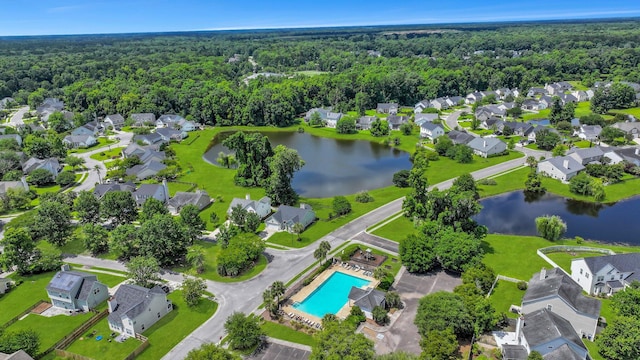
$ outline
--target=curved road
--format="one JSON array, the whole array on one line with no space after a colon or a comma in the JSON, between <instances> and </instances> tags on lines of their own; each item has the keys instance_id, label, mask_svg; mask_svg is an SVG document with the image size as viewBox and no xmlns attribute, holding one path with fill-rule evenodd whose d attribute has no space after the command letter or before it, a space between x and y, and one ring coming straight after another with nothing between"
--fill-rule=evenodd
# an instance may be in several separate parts
<instances>
[{"instance_id":1,"label":"curved road","mask_svg":"<svg viewBox=\"0 0 640 360\"><path fill-rule=\"evenodd\" d=\"M23 116L24 118L25 113L29 110L29 106L23 106L14 113L9 120L9 121L8 125L11 126L15 127L19 126L24 125Z\"/></svg>"}]
</instances>

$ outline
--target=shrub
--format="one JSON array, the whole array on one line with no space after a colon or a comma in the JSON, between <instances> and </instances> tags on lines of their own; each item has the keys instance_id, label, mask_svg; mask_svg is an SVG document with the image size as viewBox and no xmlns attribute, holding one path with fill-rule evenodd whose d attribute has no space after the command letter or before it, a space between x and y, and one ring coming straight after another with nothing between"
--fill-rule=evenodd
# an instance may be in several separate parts
<instances>
[{"instance_id":1,"label":"shrub","mask_svg":"<svg viewBox=\"0 0 640 360\"><path fill-rule=\"evenodd\" d=\"M337 216L345 215L351 212L351 205L345 196L337 196L333 198L333 202L332 204L333 210Z\"/></svg>"},{"instance_id":2,"label":"shrub","mask_svg":"<svg viewBox=\"0 0 640 360\"><path fill-rule=\"evenodd\" d=\"M427 160L431 161L435 161L439 160L439 156L437 152L428 152L427 155Z\"/></svg>"},{"instance_id":3,"label":"shrub","mask_svg":"<svg viewBox=\"0 0 640 360\"><path fill-rule=\"evenodd\" d=\"M410 171L408 170L401 170L395 173L394 173L392 182L398 187L400 188L404 188L409 187L409 181Z\"/></svg>"},{"instance_id":4,"label":"shrub","mask_svg":"<svg viewBox=\"0 0 640 360\"><path fill-rule=\"evenodd\" d=\"M583 243L584 241L584 239L582 237L578 236L576 236L575 239L576 243L579 245Z\"/></svg>"},{"instance_id":5,"label":"shrub","mask_svg":"<svg viewBox=\"0 0 640 360\"><path fill-rule=\"evenodd\" d=\"M393 283L393 278L391 277L387 277L382 280L378 286L381 289L385 291L388 291L391 287Z\"/></svg>"},{"instance_id":6,"label":"shrub","mask_svg":"<svg viewBox=\"0 0 640 360\"><path fill-rule=\"evenodd\" d=\"M360 203L364 203L373 202L374 200L374 198L366 191L362 191L358 193L357 193L355 197L355 201Z\"/></svg>"},{"instance_id":7,"label":"shrub","mask_svg":"<svg viewBox=\"0 0 640 360\"><path fill-rule=\"evenodd\" d=\"M523 281L519 281L517 284L517 287L518 289L523 291L527 289L528 285L527 286L527 282Z\"/></svg>"},{"instance_id":8,"label":"shrub","mask_svg":"<svg viewBox=\"0 0 640 360\"><path fill-rule=\"evenodd\" d=\"M493 186L497 185L497 182L493 179L484 178L477 181L478 184L481 185L486 185Z\"/></svg>"}]
</instances>

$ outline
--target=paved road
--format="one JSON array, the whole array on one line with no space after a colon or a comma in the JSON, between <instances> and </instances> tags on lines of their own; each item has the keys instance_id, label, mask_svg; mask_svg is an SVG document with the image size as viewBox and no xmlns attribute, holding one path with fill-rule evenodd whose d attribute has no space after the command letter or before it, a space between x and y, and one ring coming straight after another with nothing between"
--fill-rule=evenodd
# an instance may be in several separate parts
<instances>
[{"instance_id":1,"label":"paved road","mask_svg":"<svg viewBox=\"0 0 640 360\"><path fill-rule=\"evenodd\" d=\"M9 121L8 125L11 126L16 127L24 124L23 118L25 113L29 110L29 106L25 106L20 108L17 112L12 115Z\"/></svg>"},{"instance_id":2,"label":"paved road","mask_svg":"<svg viewBox=\"0 0 640 360\"><path fill-rule=\"evenodd\" d=\"M448 118L445 119L446 124L451 130L455 130L459 125L458 124L458 119L462 112L468 112L469 110L464 109L466 110L457 110L452 113L446 117Z\"/></svg>"}]
</instances>

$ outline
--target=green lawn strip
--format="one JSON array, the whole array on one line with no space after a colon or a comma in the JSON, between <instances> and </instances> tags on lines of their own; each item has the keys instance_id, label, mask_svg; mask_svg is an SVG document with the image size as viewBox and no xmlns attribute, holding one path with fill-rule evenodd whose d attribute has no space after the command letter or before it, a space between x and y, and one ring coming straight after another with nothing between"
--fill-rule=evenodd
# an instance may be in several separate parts
<instances>
[{"instance_id":1,"label":"green lawn strip","mask_svg":"<svg viewBox=\"0 0 640 360\"><path fill-rule=\"evenodd\" d=\"M474 155L474 161L468 164L461 164L455 161L445 157L441 157L436 161L431 161L426 171L427 178L431 186L449 179L455 178L463 174L472 172L492 166L511 160L523 157L524 155L519 152L511 151L508 155L496 157L486 158L479 157Z\"/></svg>"},{"instance_id":2,"label":"green lawn strip","mask_svg":"<svg viewBox=\"0 0 640 360\"><path fill-rule=\"evenodd\" d=\"M267 336L274 338L309 346L315 346L316 342L314 338L310 335L294 329L282 324L277 323L270 321L264 321L261 325L262 330L264 331Z\"/></svg>"},{"instance_id":3,"label":"green lawn strip","mask_svg":"<svg viewBox=\"0 0 640 360\"><path fill-rule=\"evenodd\" d=\"M60 185L54 184L52 185L45 186L39 187L31 187L29 188L35 190L36 194L41 195L45 193L53 192L57 192L61 189Z\"/></svg>"},{"instance_id":4,"label":"green lawn strip","mask_svg":"<svg viewBox=\"0 0 640 360\"><path fill-rule=\"evenodd\" d=\"M373 234L394 241L399 242L403 240L408 236L416 232L413 222L405 216L400 216L400 217L388 223L374 231L373 230Z\"/></svg>"},{"instance_id":5,"label":"green lawn strip","mask_svg":"<svg viewBox=\"0 0 640 360\"><path fill-rule=\"evenodd\" d=\"M71 154L77 154L84 153L96 150L110 145L115 143L117 141L109 139L108 139L104 137L99 137L97 140L97 144L88 148L77 149L73 149L69 150L70 155Z\"/></svg>"},{"instance_id":6,"label":"green lawn strip","mask_svg":"<svg viewBox=\"0 0 640 360\"><path fill-rule=\"evenodd\" d=\"M62 252L64 254L84 254L89 255L89 253L86 249L81 238L78 236L70 236L65 244L61 247L56 246L49 243L43 240L38 242L37 245L38 248L44 251L48 251L54 250ZM75 235L79 235L81 231L81 227L76 227L73 231Z\"/></svg>"},{"instance_id":7,"label":"green lawn strip","mask_svg":"<svg viewBox=\"0 0 640 360\"><path fill-rule=\"evenodd\" d=\"M574 90L582 90L584 91L589 90L589 87L583 85L581 81L567 81L573 86Z\"/></svg>"},{"instance_id":8,"label":"green lawn strip","mask_svg":"<svg viewBox=\"0 0 640 360\"><path fill-rule=\"evenodd\" d=\"M596 342L592 341L584 340L583 342L587 348L589 352L589 356L590 356L592 360L605 360L599 353L599 348Z\"/></svg>"},{"instance_id":9,"label":"green lawn strip","mask_svg":"<svg viewBox=\"0 0 640 360\"><path fill-rule=\"evenodd\" d=\"M174 196L176 192L185 192L193 187L191 184L185 183L167 182L167 184L169 191L170 196Z\"/></svg>"},{"instance_id":10,"label":"green lawn strip","mask_svg":"<svg viewBox=\"0 0 640 360\"><path fill-rule=\"evenodd\" d=\"M550 108L549 108L538 111L538 113L530 113L528 112L523 114L522 119L525 121L530 120L541 119L545 119L549 118ZM577 103L574 116L577 118L587 115L591 114L592 112L590 108L590 104L587 100L587 102L581 102Z\"/></svg>"},{"instance_id":11,"label":"green lawn strip","mask_svg":"<svg viewBox=\"0 0 640 360\"><path fill-rule=\"evenodd\" d=\"M68 347L64 350L95 359L123 359L142 343L134 338L129 338L121 343L114 340L109 342L110 335L113 331L109 328L108 319L104 318L95 325L87 330L85 335L76 340ZM103 336L102 340L97 341L95 336ZM95 331L95 335L91 337L85 336Z\"/></svg>"},{"instance_id":12,"label":"green lawn strip","mask_svg":"<svg viewBox=\"0 0 640 360\"><path fill-rule=\"evenodd\" d=\"M631 178L617 183L605 186L605 191L606 195L605 202L614 202L635 196L639 194L640 184L640 178ZM548 191L558 195L579 200L589 201L594 202L593 197L578 195L570 192L568 184L563 184L561 181L549 178L543 177L542 184Z\"/></svg>"},{"instance_id":13,"label":"green lawn strip","mask_svg":"<svg viewBox=\"0 0 640 360\"><path fill-rule=\"evenodd\" d=\"M187 306L183 298L182 291L177 290L167 296L173 303L174 309L142 334L149 339L150 346L141 354L135 359L159 359L171 350L176 345L208 319L214 314L217 308L218 304L209 300L203 299L194 307Z\"/></svg>"},{"instance_id":14,"label":"green lawn strip","mask_svg":"<svg viewBox=\"0 0 640 360\"><path fill-rule=\"evenodd\" d=\"M217 272L217 258L222 249L220 245L211 242L201 241L195 242L204 249L205 255L205 271L197 276L206 279L225 283L238 282L250 279L257 275L265 269L268 263L265 256L261 255L255 266L248 271L236 277L226 277L220 276ZM196 274L195 270L190 267L178 267L173 270L180 272Z\"/></svg>"},{"instance_id":15,"label":"green lawn strip","mask_svg":"<svg viewBox=\"0 0 640 360\"><path fill-rule=\"evenodd\" d=\"M122 151L125 147L118 147L116 148L115 148L98 153L91 155L90 158L100 161L110 160L112 159L121 157Z\"/></svg>"},{"instance_id":16,"label":"green lawn strip","mask_svg":"<svg viewBox=\"0 0 640 360\"><path fill-rule=\"evenodd\" d=\"M51 317L47 317L35 314L30 314L26 317L18 321L5 329L6 332L13 332L23 330L32 330L39 334L40 342L39 353L50 347L70 333L75 329L95 315L94 313L78 313L71 316L63 315L59 315Z\"/></svg>"},{"instance_id":17,"label":"green lawn strip","mask_svg":"<svg viewBox=\"0 0 640 360\"><path fill-rule=\"evenodd\" d=\"M509 311L511 305L515 305L520 306L522 302L522 298L524 295L525 291L518 289L517 284L509 281L499 280L496 285L489 299L490 302L497 311L499 313L506 313L507 316L511 318L517 318L518 314Z\"/></svg>"},{"instance_id":18,"label":"green lawn strip","mask_svg":"<svg viewBox=\"0 0 640 360\"><path fill-rule=\"evenodd\" d=\"M573 259L590 257L599 256L603 256L607 254L596 252L581 252L574 251L570 252L561 252L549 253L545 255L548 257L563 269L569 273L571 272L571 263Z\"/></svg>"},{"instance_id":19,"label":"green lawn strip","mask_svg":"<svg viewBox=\"0 0 640 360\"><path fill-rule=\"evenodd\" d=\"M581 141L577 141L573 142L573 146L580 148L588 148L593 146L592 142L585 140L579 140Z\"/></svg>"},{"instance_id":20,"label":"green lawn strip","mask_svg":"<svg viewBox=\"0 0 640 360\"><path fill-rule=\"evenodd\" d=\"M51 279L55 274L55 272L49 272L30 276L20 276L14 273L9 277L16 281L22 280L23 283L13 288L7 293L0 298L0 325L2 325L28 308L40 300L48 300L48 296L45 288Z\"/></svg>"},{"instance_id":21,"label":"green lawn strip","mask_svg":"<svg viewBox=\"0 0 640 360\"><path fill-rule=\"evenodd\" d=\"M400 212L395 214L390 216L390 217L379 222L367 228L368 233L369 232L374 232L380 228L402 216L403 216L403 212Z\"/></svg>"},{"instance_id":22,"label":"green lawn strip","mask_svg":"<svg viewBox=\"0 0 640 360\"><path fill-rule=\"evenodd\" d=\"M637 118L640 118L640 107L633 107L635 108L623 109L619 109L611 110L610 112L616 114L614 113L619 113L631 115Z\"/></svg>"},{"instance_id":23,"label":"green lawn strip","mask_svg":"<svg viewBox=\"0 0 640 360\"><path fill-rule=\"evenodd\" d=\"M526 167L491 178L496 182L496 185L478 185L479 193L482 198L518 190L524 189L524 184L526 180L527 176L530 172L530 168Z\"/></svg>"},{"instance_id":24,"label":"green lawn strip","mask_svg":"<svg viewBox=\"0 0 640 360\"><path fill-rule=\"evenodd\" d=\"M370 248L372 253L378 255L383 255L388 258L380 265L386 268L390 271L393 276L397 275L402 265L399 257L394 256L382 251L374 248ZM344 253L348 253L352 251L357 248L361 248L359 249L364 250L368 247L362 244L355 243L351 244L344 248Z\"/></svg>"}]
</instances>

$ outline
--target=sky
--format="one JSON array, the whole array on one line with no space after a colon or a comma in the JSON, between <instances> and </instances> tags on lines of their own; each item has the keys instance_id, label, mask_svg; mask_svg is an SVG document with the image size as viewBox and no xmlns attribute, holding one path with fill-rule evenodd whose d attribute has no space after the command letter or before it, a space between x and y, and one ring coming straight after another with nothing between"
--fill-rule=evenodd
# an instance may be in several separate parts
<instances>
[{"instance_id":1,"label":"sky","mask_svg":"<svg viewBox=\"0 0 640 360\"><path fill-rule=\"evenodd\" d=\"M487 0L482 1L420 0L314 0L184 0L180 1L154 0L0 0L0 36L86 34L187 31L215 30L376 25L414 24L574 19L597 18L640 17L640 1L636 0Z\"/></svg>"}]
</instances>

